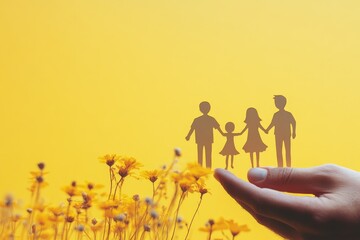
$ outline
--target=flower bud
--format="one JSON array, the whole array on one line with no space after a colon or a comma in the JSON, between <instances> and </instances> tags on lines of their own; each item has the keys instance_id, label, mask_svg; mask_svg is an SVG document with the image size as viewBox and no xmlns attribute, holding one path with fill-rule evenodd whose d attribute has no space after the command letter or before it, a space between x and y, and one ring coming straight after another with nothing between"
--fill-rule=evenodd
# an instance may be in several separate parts
<instances>
[{"instance_id":1,"label":"flower bud","mask_svg":"<svg viewBox=\"0 0 360 240\"><path fill-rule=\"evenodd\" d=\"M180 157L181 155L181 149L179 148L175 148L174 151L176 157Z\"/></svg>"}]
</instances>

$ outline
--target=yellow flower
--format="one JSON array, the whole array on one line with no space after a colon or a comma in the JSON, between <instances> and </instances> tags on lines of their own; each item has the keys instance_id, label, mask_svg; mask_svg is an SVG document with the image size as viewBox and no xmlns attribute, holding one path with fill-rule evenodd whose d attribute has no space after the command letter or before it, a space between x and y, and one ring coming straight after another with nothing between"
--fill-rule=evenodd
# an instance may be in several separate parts
<instances>
[{"instance_id":1,"label":"yellow flower","mask_svg":"<svg viewBox=\"0 0 360 240\"><path fill-rule=\"evenodd\" d=\"M23 219L20 214L13 214L15 215L11 216L11 221L16 222L17 222L22 219Z\"/></svg>"},{"instance_id":2,"label":"yellow flower","mask_svg":"<svg viewBox=\"0 0 360 240\"><path fill-rule=\"evenodd\" d=\"M93 182L85 181L85 184L79 184L78 187L80 189L82 189L82 191L89 195L91 195L92 198L96 196L95 190L99 189L104 188L104 185L100 184L96 184Z\"/></svg>"},{"instance_id":3,"label":"yellow flower","mask_svg":"<svg viewBox=\"0 0 360 240\"><path fill-rule=\"evenodd\" d=\"M108 200L104 202L102 202L99 204L99 208L103 210L107 210L112 208L116 208L121 204L117 201L113 200Z\"/></svg>"},{"instance_id":4,"label":"yellow flower","mask_svg":"<svg viewBox=\"0 0 360 240\"><path fill-rule=\"evenodd\" d=\"M200 231L205 232L211 232L215 231L224 230L228 228L228 226L223 218L221 218L217 221L215 221L211 219L206 223L205 227L203 227L199 228Z\"/></svg>"},{"instance_id":5,"label":"yellow flower","mask_svg":"<svg viewBox=\"0 0 360 240\"><path fill-rule=\"evenodd\" d=\"M78 189L77 185L75 181L73 181L70 186L67 186L62 189L65 192L71 197L75 196L79 196L80 195L80 191Z\"/></svg>"},{"instance_id":6,"label":"yellow flower","mask_svg":"<svg viewBox=\"0 0 360 240\"><path fill-rule=\"evenodd\" d=\"M44 175L48 173L47 172L39 171L32 171L30 172L31 176L30 180L31 178L32 183L29 189L32 194L34 194L38 187L41 188L43 188L49 185L48 184L45 180L44 177Z\"/></svg>"},{"instance_id":7,"label":"yellow flower","mask_svg":"<svg viewBox=\"0 0 360 240\"><path fill-rule=\"evenodd\" d=\"M248 225L240 225L237 223L233 221L235 220L226 220L226 222L233 237L234 237L240 233L241 232L247 232L251 230L246 226Z\"/></svg>"},{"instance_id":8,"label":"yellow flower","mask_svg":"<svg viewBox=\"0 0 360 240\"><path fill-rule=\"evenodd\" d=\"M196 180L192 175L187 172L173 172L171 176L172 180L176 183L183 182L181 181L195 182Z\"/></svg>"},{"instance_id":9,"label":"yellow flower","mask_svg":"<svg viewBox=\"0 0 360 240\"><path fill-rule=\"evenodd\" d=\"M34 210L38 210L39 212L43 212L47 207L47 205L45 205L44 201L40 201L37 203L36 204L34 207Z\"/></svg>"},{"instance_id":10,"label":"yellow flower","mask_svg":"<svg viewBox=\"0 0 360 240\"><path fill-rule=\"evenodd\" d=\"M75 220L75 217L73 215L69 215L65 218L66 222L71 223Z\"/></svg>"},{"instance_id":11,"label":"yellow flower","mask_svg":"<svg viewBox=\"0 0 360 240\"><path fill-rule=\"evenodd\" d=\"M201 177L200 179L196 181L196 187L197 193L198 191L201 195L201 196L209 192L209 191L206 187L205 182Z\"/></svg>"},{"instance_id":12,"label":"yellow flower","mask_svg":"<svg viewBox=\"0 0 360 240\"><path fill-rule=\"evenodd\" d=\"M191 175L197 180L201 178L202 177L206 177L213 172L210 169L206 168L205 168L201 166L197 163L188 163L187 166L187 168Z\"/></svg>"},{"instance_id":13,"label":"yellow flower","mask_svg":"<svg viewBox=\"0 0 360 240\"><path fill-rule=\"evenodd\" d=\"M64 221L63 217L61 216L50 215L49 217L48 215L48 220L51 222L56 223L60 223Z\"/></svg>"},{"instance_id":14,"label":"yellow flower","mask_svg":"<svg viewBox=\"0 0 360 240\"><path fill-rule=\"evenodd\" d=\"M49 207L48 210L51 214L48 217L49 221L56 223L62 222L63 220L63 216L65 215L65 211L64 207L60 205L61 206L55 207Z\"/></svg>"},{"instance_id":15,"label":"yellow flower","mask_svg":"<svg viewBox=\"0 0 360 240\"><path fill-rule=\"evenodd\" d=\"M98 184L96 184L92 182L86 182L86 188L89 192L90 191L97 189L100 189L104 187L104 185Z\"/></svg>"},{"instance_id":16,"label":"yellow flower","mask_svg":"<svg viewBox=\"0 0 360 240\"><path fill-rule=\"evenodd\" d=\"M105 163L110 167L114 165L116 161L117 162L119 159L121 157L115 154L106 154L106 155L99 158L101 162Z\"/></svg>"},{"instance_id":17,"label":"yellow flower","mask_svg":"<svg viewBox=\"0 0 360 240\"><path fill-rule=\"evenodd\" d=\"M73 206L77 213L81 213L81 209L83 209L83 204L81 202L77 202L73 204Z\"/></svg>"},{"instance_id":18,"label":"yellow flower","mask_svg":"<svg viewBox=\"0 0 360 240\"><path fill-rule=\"evenodd\" d=\"M119 160L120 165L117 165L118 170L118 174L123 178L129 175L131 175L133 170L139 169L142 165L134 158L130 157L125 157L127 158L123 158Z\"/></svg>"},{"instance_id":19,"label":"yellow flower","mask_svg":"<svg viewBox=\"0 0 360 240\"><path fill-rule=\"evenodd\" d=\"M117 210L121 212L126 212L128 213L132 211L134 207L134 200L132 198L125 195L124 195L121 200L121 204L118 206Z\"/></svg>"},{"instance_id":20,"label":"yellow flower","mask_svg":"<svg viewBox=\"0 0 360 240\"><path fill-rule=\"evenodd\" d=\"M144 171L142 172L142 176L146 179L150 180L153 183L157 181L162 172L163 171L159 170L155 169L157 170Z\"/></svg>"},{"instance_id":21,"label":"yellow flower","mask_svg":"<svg viewBox=\"0 0 360 240\"><path fill-rule=\"evenodd\" d=\"M90 227L93 232L98 232L102 230L104 226L104 222L98 222L95 218L91 220L91 223Z\"/></svg>"},{"instance_id":22,"label":"yellow flower","mask_svg":"<svg viewBox=\"0 0 360 240\"><path fill-rule=\"evenodd\" d=\"M41 226L45 226L48 222L48 215L44 213L38 213L36 216L36 222Z\"/></svg>"},{"instance_id":23,"label":"yellow flower","mask_svg":"<svg viewBox=\"0 0 360 240\"><path fill-rule=\"evenodd\" d=\"M125 229L128 225L124 222L123 221L120 221L116 222L116 223L113 229L114 233L118 234L125 230Z\"/></svg>"},{"instance_id":24,"label":"yellow flower","mask_svg":"<svg viewBox=\"0 0 360 240\"><path fill-rule=\"evenodd\" d=\"M190 177L185 177L187 176L184 177L179 181L179 185L182 191L188 193L188 192L193 193L195 191L196 187L196 183L195 179L194 179Z\"/></svg>"},{"instance_id":25,"label":"yellow flower","mask_svg":"<svg viewBox=\"0 0 360 240\"><path fill-rule=\"evenodd\" d=\"M35 179L40 176L44 176L44 175L48 174L48 172L38 171L30 171L31 179Z\"/></svg>"}]
</instances>

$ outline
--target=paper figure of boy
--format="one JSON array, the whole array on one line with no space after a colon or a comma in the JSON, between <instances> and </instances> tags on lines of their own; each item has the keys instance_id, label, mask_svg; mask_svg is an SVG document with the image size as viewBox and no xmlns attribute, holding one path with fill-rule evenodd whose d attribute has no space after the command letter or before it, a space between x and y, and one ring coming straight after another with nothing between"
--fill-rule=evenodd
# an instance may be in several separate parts
<instances>
[{"instance_id":1,"label":"paper figure of boy","mask_svg":"<svg viewBox=\"0 0 360 240\"><path fill-rule=\"evenodd\" d=\"M219 124L214 117L208 115L211 108L211 106L209 102L204 101L199 104L199 109L203 115L199 116L200 117L195 118L187 135L186 139L188 142L193 132L195 131L195 140L197 145L198 157L198 162L202 167L203 161L203 151L205 148L206 167L211 169L212 159L212 145L214 141L213 136L213 129L217 129L222 135L223 133Z\"/></svg>"},{"instance_id":2,"label":"paper figure of boy","mask_svg":"<svg viewBox=\"0 0 360 240\"><path fill-rule=\"evenodd\" d=\"M288 100L284 96L280 95L274 95L275 106L280 110L274 114L272 121L266 130L267 133L274 126L274 131L276 144L276 148L278 167L283 167L283 161L282 146L284 145L285 148L286 162L287 167L291 167L291 135L294 140L296 136L296 122L292 114L284 109Z\"/></svg>"}]
</instances>

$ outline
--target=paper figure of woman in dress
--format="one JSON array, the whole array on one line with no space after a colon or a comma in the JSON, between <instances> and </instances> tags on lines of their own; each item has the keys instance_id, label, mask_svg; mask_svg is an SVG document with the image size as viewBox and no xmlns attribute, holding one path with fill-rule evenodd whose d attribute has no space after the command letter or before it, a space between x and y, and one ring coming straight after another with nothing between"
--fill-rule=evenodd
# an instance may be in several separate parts
<instances>
[{"instance_id":1,"label":"paper figure of woman in dress","mask_svg":"<svg viewBox=\"0 0 360 240\"><path fill-rule=\"evenodd\" d=\"M220 153L221 155L226 156L226 165L225 169L228 169L228 161L230 156L231 162L231 168L234 168L233 162L234 156L240 153L236 150L234 140L234 136L238 136L242 134L238 133L233 133L233 132L235 129L235 124L232 122L227 122L225 126L226 133L222 133L222 135L226 137L227 139L225 144L223 148Z\"/></svg>"},{"instance_id":2,"label":"paper figure of woman in dress","mask_svg":"<svg viewBox=\"0 0 360 240\"><path fill-rule=\"evenodd\" d=\"M243 134L248 129L248 133L247 140L243 148L246 153L250 153L250 157L252 168L254 168L254 164L253 157L254 153L256 153L256 157L257 167L259 167L260 156L260 152L262 152L266 150L267 146L263 142L260 136L259 129L259 128L266 133L267 133L265 129L263 127L260 122L261 120L256 109L254 108L248 108L246 112L246 117L245 121L246 125L242 132L239 134Z\"/></svg>"}]
</instances>

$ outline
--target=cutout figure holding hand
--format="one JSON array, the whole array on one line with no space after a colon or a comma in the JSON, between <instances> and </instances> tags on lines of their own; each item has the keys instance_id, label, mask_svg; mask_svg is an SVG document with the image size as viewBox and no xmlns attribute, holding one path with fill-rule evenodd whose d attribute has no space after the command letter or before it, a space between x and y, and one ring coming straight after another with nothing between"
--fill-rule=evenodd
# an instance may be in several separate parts
<instances>
[{"instance_id":1,"label":"cutout figure holding hand","mask_svg":"<svg viewBox=\"0 0 360 240\"><path fill-rule=\"evenodd\" d=\"M205 101L200 103L199 107L203 115L195 118L187 135L185 139L188 141L195 130L195 140L197 145L198 157L198 162L202 167L203 161L203 149L205 149L206 165L207 168L211 168L212 158L212 153L213 133L213 129L217 129L222 135L223 133L219 124L214 117L208 115L211 108L210 102Z\"/></svg>"},{"instance_id":2,"label":"cutout figure holding hand","mask_svg":"<svg viewBox=\"0 0 360 240\"><path fill-rule=\"evenodd\" d=\"M286 105L287 101L285 97L281 95L274 95L275 106L280 110L274 114L272 121L266 130L267 133L273 126L274 128L275 140L276 144L276 148L278 167L283 167L283 160L282 149L283 145L285 146L286 162L287 167L291 167L291 135L294 140L296 136L296 122L292 114L284 109ZM292 127L292 132L291 130Z\"/></svg>"},{"instance_id":3,"label":"cutout figure holding hand","mask_svg":"<svg viewBox=\"0 0 360 240\"><path fill-rule=\"evenodd\" d=\"M246 118L244 122L246 123L246 126L240 134L243 134L247 129L248 131L248 135L247 140L243 148L246 153L250 153L250 157L252 168L254 168L253 155L255 151L256 155L256 159L257 167L259 167L260 156L260 152L262 152L266 150L267 146L263 142L260 136L259 129L259 128L265 132L266 133L267 133L265 129L263 127L260 122L261 120L256 109L254 108L248 108L246 112Z\"/></svg>"},{"instance_id":4,"label":"cutout figure holding hand","mask_svg":"<svg viewBox=\"0 0 360 240\"><path fill-rule=\"evenodd\" d=\"M235 126L233 122L227 122L225 126L226 133L222 133L222 135L226 137L227 139L225 144L223 148L220 153L221 155L226 156L226 165L225 169L228 169L228 161L230 156L231 162L231 168L234 168L233 162L234 156L240 153L236 150L234 140L234 136L238 136L242 134L238 133L233 133L234 129L235 131Z\"/></svg>"}]
</instances>

